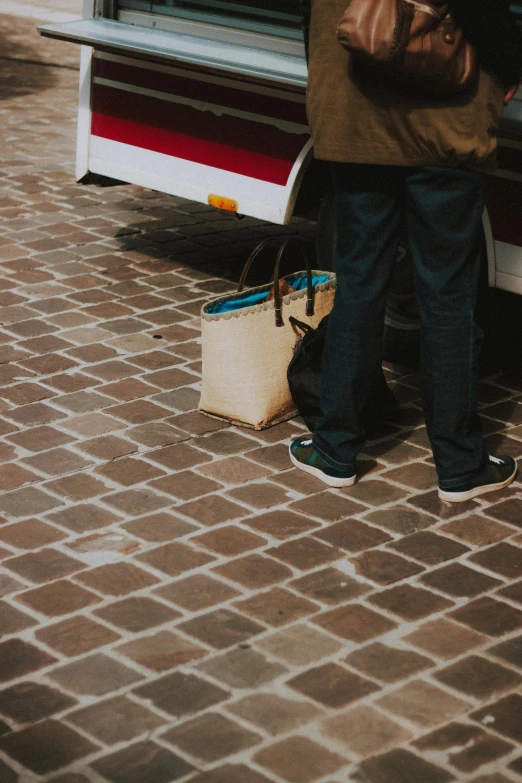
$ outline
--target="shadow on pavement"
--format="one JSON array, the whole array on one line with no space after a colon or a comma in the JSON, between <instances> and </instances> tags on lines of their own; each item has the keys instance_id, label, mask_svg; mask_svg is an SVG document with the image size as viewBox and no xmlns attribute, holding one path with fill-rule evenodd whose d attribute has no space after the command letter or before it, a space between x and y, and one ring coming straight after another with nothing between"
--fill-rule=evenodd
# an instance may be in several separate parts
<instances>
[{"instance_id":1,"label":"shadow on pavement","mask_svg":"<svg viewBox=\"0 0 522 783\"><path fill-rule=\"evenodd\" d=\"M55 87L58 82L58 75L52 66L77 70L79 57L79 47L69 44L41 38L37 30L38 22L32 19L23 19L13 16L0 14L0 99L5 100L9 98L28 95Z\"/></svg>"},{"instance_id":2,"label":"shadow on pavement","mask_svg":"<svg viewBox=\"0 0 522 783\"><path fill-rule=\"evenodd\" d=\"M0 21L0 48L1 56L0 79L0 99L4 100L8 98L27 95L54 87L57 82L57 78L52 68L34 64L39 61L38 51L25 40L25 36L21 36L14 30L10 29L9 23L12 17L2 17Z\"/></svg>"},{"instance_id":3,"label":"shadow on pavement","mask_svg":"<svg viewBox=\"0 0 522 783\"><path fill-rule=\"evenodd\" d=\"M51 68L39 66L30 63L11 60L2 60L0 70L0 100L33 94L54 87L56 83L56 77ZM4 44L4 39L0 35L0 50Z\"/></svg>"}]
</instances>

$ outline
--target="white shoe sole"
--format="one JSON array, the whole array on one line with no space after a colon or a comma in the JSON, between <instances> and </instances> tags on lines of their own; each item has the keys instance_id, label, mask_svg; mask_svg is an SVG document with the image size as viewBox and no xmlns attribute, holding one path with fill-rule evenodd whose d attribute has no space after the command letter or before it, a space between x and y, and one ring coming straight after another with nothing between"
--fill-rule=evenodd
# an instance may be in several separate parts
<instances>
[{"instance_id":1,"label":"white shoe sole","mask_svg":"<svg viewBox=\"0 0 522 783\"><path fill-rule=\"evenodd\" d=\"M505 488L511 484L517 475L517 468L516 466L513 472L505 481L495 484L491 484L479 486L462 493L449 492L439 488L438 493L440 499L447 502L457 503L466 501L487 493Z\"/></svg>"},{"instance_id":2,"label":"white shoe sole","mask_svg":"<svg viewBox=\"0 0 522 783\"><path fill-rule=\"evenodd\" d=\"M290 458L294 466L314 476L332 488L342 488L351 486L355 484L357 478L356 474L349 478L337 478L326 475L318 469L300 462L296 459L289 449Z\"/></svg>"}]
</instances>

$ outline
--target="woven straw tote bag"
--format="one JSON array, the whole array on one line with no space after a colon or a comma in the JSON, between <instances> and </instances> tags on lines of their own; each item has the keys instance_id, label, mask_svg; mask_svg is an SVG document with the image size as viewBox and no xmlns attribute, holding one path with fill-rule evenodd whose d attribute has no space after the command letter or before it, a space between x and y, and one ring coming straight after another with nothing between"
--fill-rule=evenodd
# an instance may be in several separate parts
<instances>
[{"instance_id":1,"label":"woven straw tote bag","mask_svg":"<svg viewBox=\"0 0 522 783\"><path fill-rule=\"evenodd\" d=\"M214 299L203 306L201 313L202 325L202 391L199 410L205 414L259 430L288 419L297 414L297 409L292 399L287 379L287 370L301 332L290 323L290 315L315 327L332 308L336 286L335 273L312 269L303 247L297 240L286 240L278 250L272 283L243 291L244 281L252 263L267 245L273 244L275 240L266 240L254 249L243 269L237 293ZM282 259L291 245L298 248L304 259L306 269L279 279L279 270ZM285 289L291 292L283 295Z\"/></svg>"}]
</instances>

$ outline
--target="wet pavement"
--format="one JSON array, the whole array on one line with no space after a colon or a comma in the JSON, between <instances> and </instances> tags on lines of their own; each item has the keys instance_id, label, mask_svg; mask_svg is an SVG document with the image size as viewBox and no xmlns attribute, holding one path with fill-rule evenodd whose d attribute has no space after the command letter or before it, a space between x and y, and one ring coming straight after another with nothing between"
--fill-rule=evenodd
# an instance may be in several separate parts
<instances>
[{"instance_id":1,"label":"wet pavement","mask_svg":"<svg viewBox=\"0 0 522 783\"><path fill-rule=\"evenodd\" d=\"M302 222L284 230L252 220L237 221L203 206L132 186L100 188L73 182L78 51L75 47L38 39L32 19L3 15L1 93L2 130L0 224L0 460L0 630L0 783L347 783L444 783L452 780L494 783L522 781L522 481L503 493L454 506L440 503L419 402L416 371L389 365L386 372L402 407L373 433L362 460L363 477L352 489L330 490L292 468L286 452L290 437L304 430L298 419L262 432L232 427L197 414L200 380L199 308L208 297L232 290L248 251L266 234L313 236L314 225ZM481 380L481 407L490 449L522 458L522 373L507 362Z\"/></svg>"}]
</instances>

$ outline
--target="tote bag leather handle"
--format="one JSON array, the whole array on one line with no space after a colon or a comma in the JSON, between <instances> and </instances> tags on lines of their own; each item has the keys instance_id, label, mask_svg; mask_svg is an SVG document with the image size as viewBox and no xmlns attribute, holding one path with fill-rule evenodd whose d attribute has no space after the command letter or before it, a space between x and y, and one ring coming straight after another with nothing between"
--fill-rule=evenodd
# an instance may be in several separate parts
<instances>
[{"instance_id":1,"label":"tote bag leather handle","mask_svg":"<svg viewBox=\"0 0 522 783\"><path fill-rule=\"evenodd\" d=\"M312 272L309 259L301 243L296 239L289 239L284 241L278 251L273 273L274 301L276 326L284 326L282 317L282 297L280 289L280 266L284 255L290 245L297 246L303 258L307 274L307 292L306 315L311 317L314 313L314 292L313 287ZM239 280L237 292L239 293L243 290L248 273L253 262L266 247L277 242L277 239L269 238L259 243L254 249L247 260L243 269Z\"/></svg>"},{"instance_id":2,"label":"tote bag leather handle","mask_svg":"<svg viewBox=\"0 0 522 783\"><path fill-rule=\"evenodd\" d=\"M279 241L274 238L269 238L260 242L251 253L244 266L239 281L237 291L239 293L243 290L249 270L253 262L264 249L269 245L277 243Z\"/></svg>"},{"instance_id":3,"label":"tote bag leather handle","mask_svg":"<svg viewBox=\"0 0 522 783\"><path fill-rule=\"evenodd\" d=\"M314 292L311 267L309 259L301 243L295 239L288 239L281 246L278 253L274 270L274 301L276 321L276 326L283 326L284 324L281 311L282 307L282 297L280 287L280 275L279 270L282 259L288 247L294 245L299 248L305 264L307 275L307 289L306 314L308 316L314 315Z\"/></svg>"}]
</instances>

